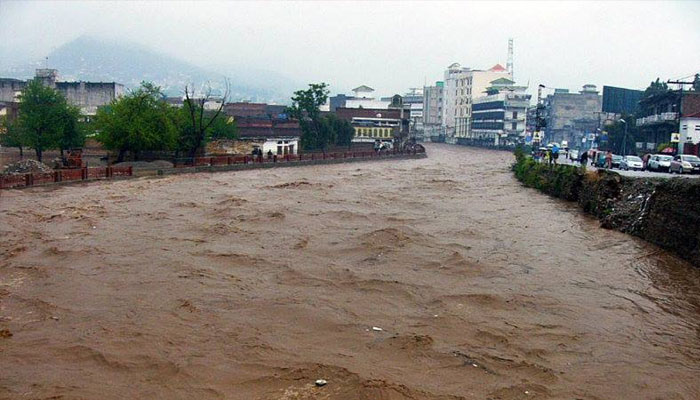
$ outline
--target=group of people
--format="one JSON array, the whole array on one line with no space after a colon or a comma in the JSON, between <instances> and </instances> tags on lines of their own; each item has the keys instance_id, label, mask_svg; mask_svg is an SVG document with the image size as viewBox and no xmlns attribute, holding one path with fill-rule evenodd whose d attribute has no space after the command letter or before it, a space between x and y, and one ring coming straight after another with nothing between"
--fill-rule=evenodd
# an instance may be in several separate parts
<instances>
[{"instance_id":1,"label":"group of people","mask_svg":"<svg viewBox=\"0 0 700 400\"><path fill-rule=\"evenodd\" d=\"M559 157L560 151L559 147L556 144L551 147L544 149L540 149L535 151L534 156L535 160L539 162L546 162L551 165L556 164Z\"/></svg>"},{"instance_id":2,"label":"group of people","mask_svg":"<svg viewBox=\"0 0 700 400\"><path fill-rule=\"evenodd\" d=\"M603 167L607 169L612 169L613 163L613 154L609 149L605 154ZM596 162L602 152L595 150L591 150L591 157L590 166L596 166ZM584 152L581 154L580 161L581 165L584 166L586 165L588 156L588 152Z\"/></svg>"},{"instance_id":3,"label":"group of people","mask_svg":"<svg viewBox=\"0 0 700 400\"><path fill-rule=\"evenodd\" d=\"M255 158L262 157L263 157L263 150L259 147L254 147L254 148L251 153ZM267 154L267 158L270 159L274 158L273 157L273 154L271 150L268 150Z\"/></svg>"}]
</instances>

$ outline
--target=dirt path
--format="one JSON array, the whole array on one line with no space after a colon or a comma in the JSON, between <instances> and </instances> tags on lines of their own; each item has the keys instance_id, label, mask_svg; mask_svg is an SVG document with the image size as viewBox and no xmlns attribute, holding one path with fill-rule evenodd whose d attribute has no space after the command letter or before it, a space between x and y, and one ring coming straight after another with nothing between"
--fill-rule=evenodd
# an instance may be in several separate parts
<instances>
[{"instance_id":1,"label":"dirt path","mask_svg":"<svg viewBox=\"0 0 700 400\"><path fill-rule=\"evenodd\" d=\"M521 187L508 172L511 154L430 144L428 159L179 176L5 192L0 199L0 398L333 399L700 399L700 271L640 240L600 228L575 207ZM330 383L318 389L312 383L321 377Z\"/></svg>"}]
</instances>

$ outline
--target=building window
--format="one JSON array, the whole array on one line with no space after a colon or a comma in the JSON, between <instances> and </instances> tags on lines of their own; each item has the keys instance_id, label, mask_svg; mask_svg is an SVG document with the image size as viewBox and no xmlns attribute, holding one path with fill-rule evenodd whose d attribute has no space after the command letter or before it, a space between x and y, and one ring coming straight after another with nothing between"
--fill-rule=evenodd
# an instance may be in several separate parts
<instances>
[{"instance_id":1,"label":"building window","mask_svg":"<svg viewBox=\"0 0 700 400\"><path fill-rule=\"evenodd\" d=\"M512 122L512 130L517 130L517 122Z\"/></svg>"},{"instance_id":2,"label":"building window","mask_svg":"<svg viewBox=\"0 0 700 400\"><path fill-rule=\"evenodd\" d=\"M277 149L277 155L281 155L283 151L282 148L283 150L283 146L279 146L278 144Z\"/></svg>"},{"instance_id":3,"label":"building window","mask_svg":"<svg viewBox=\"0 0 700 400\"><path fill-rule=\"evenodd\" d=\"M517 119L518 114L517 111L513 111L513 115L512 117L513 119Z\"/></svg>"}]
</instances>

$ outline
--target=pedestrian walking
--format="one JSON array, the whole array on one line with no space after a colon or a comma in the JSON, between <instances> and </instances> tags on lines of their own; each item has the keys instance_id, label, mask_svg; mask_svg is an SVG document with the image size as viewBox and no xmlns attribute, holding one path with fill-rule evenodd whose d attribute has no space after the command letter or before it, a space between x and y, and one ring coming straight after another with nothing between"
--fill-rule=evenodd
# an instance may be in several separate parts
<instances>
[{"instance_id":1,"label":"pedestrian walking","mask_svg":"<svg viewBox=\"0 0 700 400\"><path fill-rule=\"evenodd\" d=\"M611 169L612 169L612 155L611 151L607 151L606 155L605 156L605 162L606 168Z\"/></svg>"},{"instance_id":2,"label":"pedestrian walking","mask_svg":"<svg viewBox=\"0 0 700 400\"><path fill-rule=\"evenodd\" d=\"M552 160L554 164L557 164L557 162L559 155L560 150L557 144L554 144L551 151L552 155Z\"/></svg>"},{"instance_id":3,"label":"pedestrian walking","mask_svg":"<svg viewBox=\"0 0 700 400\"><path fill-rule=\"evenodd\" d=\"M587 154L588 153L584 151L581 155L580 158L580 162L581 166L585 169L588 157Z\"/></svg>"}]
</instances>

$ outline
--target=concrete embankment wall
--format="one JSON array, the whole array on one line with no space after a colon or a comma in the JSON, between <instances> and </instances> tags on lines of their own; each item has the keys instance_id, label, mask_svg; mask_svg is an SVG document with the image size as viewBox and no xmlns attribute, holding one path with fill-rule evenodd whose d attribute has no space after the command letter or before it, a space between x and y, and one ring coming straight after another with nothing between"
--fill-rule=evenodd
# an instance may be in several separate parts
<instances>
[{"instance_id":1,"label":"concrete embankment wall","mask_svg":"<svg viewBox=\"0 0 700 400\"><path fill-rule=\"evenodd\" d=\"M631 178L607 171L584 171L580 168L564 165L551 167L545 164L534 162L531 158L516 154L516 162L512 167L517 178L526 186L536 188L550 195L578 203L583 210L597 217L605 228L619 230L642 238L674 253L695 265L700 267L700 180L696 179Z\"/></svg>"},{"instance_id":2,"label":"concrete embankment wall","mask_svg":"<svg viewBox=\"0 0 700 400\"><path fill-rule=\"evenodd\" d=\"M304 166L361 162L382 161L425 158L428 154L424 153L387 155L379 157L355 158L322 159L310 160L306 160L291 162L269 163L270 162L260 163L237 164L214 166L203 166L184 168L175 168L134 170L134 176L167 175L200 172L209 172L232 171L269 168L299 167Z\"/></svg>"}]
</instances>

